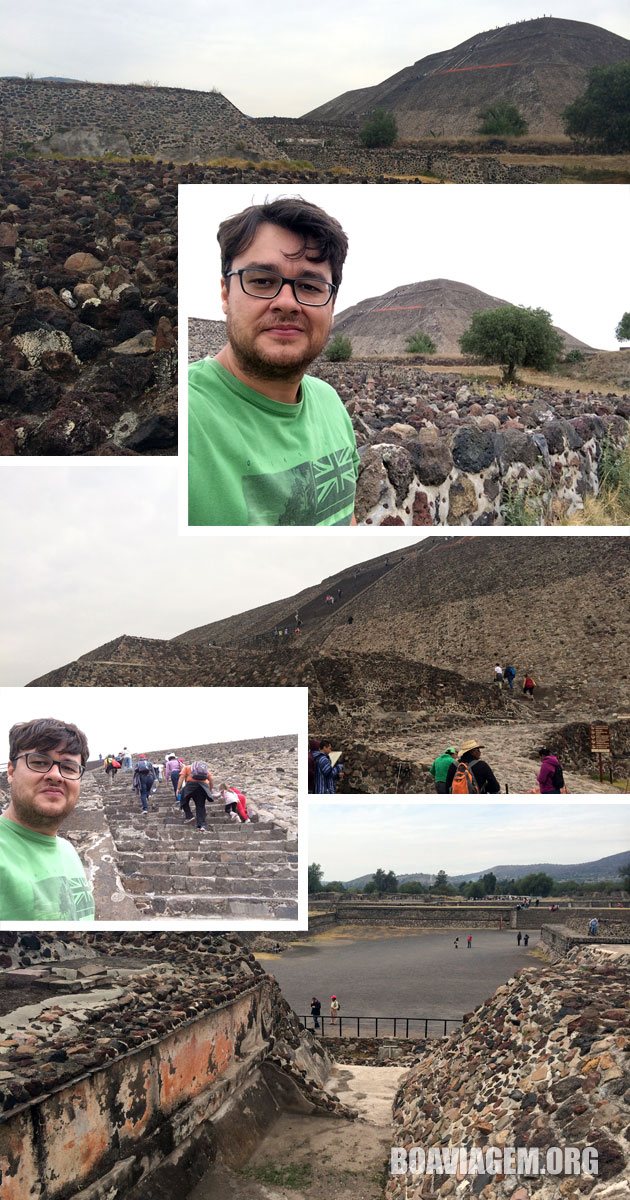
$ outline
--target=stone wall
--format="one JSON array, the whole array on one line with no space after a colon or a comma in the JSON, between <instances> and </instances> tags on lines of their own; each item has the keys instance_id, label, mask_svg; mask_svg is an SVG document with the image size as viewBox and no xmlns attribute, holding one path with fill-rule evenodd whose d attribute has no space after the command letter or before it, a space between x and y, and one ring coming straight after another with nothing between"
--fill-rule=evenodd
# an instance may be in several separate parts
<instances>
[{"instance_id":1,"label":"stone wall","mask_svg":"<svg viewBox=\"0 0 630 1200\"><path fill-rule=\"evenodd\" d=\"M518 388L507 396L504 389L465 384L455 376L429 374L407 363L354 361L347 364L318 363L317 374L335 386L352 417L361 458L355 510L359 523L370 525L503 525L515 498L521 496L542 525L581 510L585 495L597 495L600 486L599 465L605 443L625 448L630 438L630 398L556 390L548 386Z\"/></svg>"},{"instance_id":2,"label":"stone wall","mask_svg":"<svg viewBox=\"0 0 630 1200\"><path fill-rule=\"evenodd\" d=\"M334 1115L355 1115L322 1089L331 1065L324 1049L298 1022L274 981L232 935L148 934L0 934L2 984L14 990L17 1007L22 989L48 988L23 1019L4 1003L3 1036L0 1051L0 1177L3 1200L68 1200L72 1197L141 1200L185 1193L228 1141L240 1148L243 1162L280 1108Z\"/></svg>"},{"instance_id":3,"label":"stone wall","mask_svg":"<svg viewBox=\"0 0 630 1200\"><path fill-rule=\"evenodd\" d=\"M546 925L542 926L541 939L554 960L566 958L572 951L585 949L597 955L597 947L624 947L628 946L630 930L624 922L600 922L600 928L598 934L594 936L585 935L586 924L582 923L577 930L571 922L554 926Z\"/></svg>"},{"instance_id":4,"label":"stone wall","mask_svg":"<svg viewBox=\"0 0 630 1200\"><path fill-rule=\"evenodd\" d=\"M360 145L358 139L358 123L343 125L261 118L256 123L281 151L296 159L304 158L319 168L345 167L351 171L379 178L394 175L414 177L428 175L458 183L536 183L557 181L562 175L561 167L549 164L506 164L496 157L496 151L506 147L499 145L485 145L473 139L456 147L446 144L421 142L417 145L369 150ZM536 147L529 151L536 154Z\"/></svg>"},{"instance_id":5,"label":"stone wall","mask_svg":"<svg viewBox=\"0 0 630 1200\"><path fill-rule=\"evenodd\" d=\"M185 161L204 160L213 156L239 152L250 157L284 157L259 129L220 93L137 85L118 85L81 82L59 82L9 78L0 80L0 121L6 120L6 149L15 153L33 146L40 152L60 153L75 157L114 154L125 158L142 155Z\"/></svg>"},{"instance_id":6,"label":"stone wall","mask_svg":"<svg viewBox=\"0 0 630 1200\"><path fill-rule=\"evenodd\" d=\"M527 1200L534 1195L539 1200L593 1196L618 1200L627 1194L627 1120L621 1026L625 1018L628 990L628 973L626 965L592 962L587 967L566 961L541 969L525 968L464 1020L463 1028L438 1044L403 1080L394 1104L394 1146L490 1148L517 1147L540 1149L543 1165L549 1147L590 1146L598 1152L598 1174L575 1179L544 1174L532 1179L531 1173L482 1175L458 1185L453 1175L402 1174L390 1176L385 1189L386 1200L418 1200L426 1196L448 1197L478 1195L487 1200Z\"/></svg>"},{"instance_id":7,"label":"stone wall","mask_svg":"<svg viewBox=\"0 0 630 1200\"><path fill-rule=\"evenodd\" d=\"M336 919L338 924L349 925L366 925L413 926L427 928L444 927L491 928L509 928L513 904L484 906L467 902L459 905L426 904L394 900L381 902L343 902L336 907ZM312 932L311 919L309 919L309 932Z\"/></svg>"}]
</instances>

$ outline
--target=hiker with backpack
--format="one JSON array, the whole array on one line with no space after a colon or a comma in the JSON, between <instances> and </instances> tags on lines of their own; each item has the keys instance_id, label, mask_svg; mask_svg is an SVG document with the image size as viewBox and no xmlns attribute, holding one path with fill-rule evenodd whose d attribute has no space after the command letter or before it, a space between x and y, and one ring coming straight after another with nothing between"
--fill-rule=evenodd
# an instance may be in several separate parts
<instances>
[{"instance_id":1,"label":"hiker with backpack","mask_svg":"<svg viewBox=\"0 0 630 1200\"><path fill-rule=\"evenodd\" d=\"M104 768L109 780L111 786L118 771L121 767L121 762L111 754L104 759Z\"/></svg>"},{"instance_id":2,"label":"hiker with backpack","mask_svg":"<svg viewBox=\"0 0 630 1200\"><path fill-rule=\"evenodd\" d=\"M146 755L140 755L138 759L134 770L132 784L133 789L138 793L141 803L141 810L143 814L148 812L148 797L152 791L156 782L156 775L152 763L147 759Z\"/></svg>"},{"instance_id":3,"label":"hiker with backpack","mask_svg":"<svg viewBox=\"0 0 630 1200\"><path fill-rule=\"evenodd\" d=\"M177 800L178 784L180 773L184 765L183 759L178 758L172 751L165 759L164 777L167 782L171 782Z\"/></svg>"},{"instance_id":4,"label":"hiker with backpack","mask_svg":"<svg viewBox=\"0 0 630 1200\"><path fill-rule=\"evenodd\" d=\"M451 746L435 759L429 768L429 772L435 781L436 792L440 794L447 793L448 789L446 783L446 779L451 766L456 761L456 749Z\"/></svg>"},{"instance_id":5,"label":"hiker with backpack","mask_svg":"<svg viewBox=\"0 0 630 1200\"><path fill-rule=\"evenodd\" d=\"M178 793L181 799L181 804L185 821L189 823L195 820L198 832L206 832L206 799L213 803L214 799L212 791L212 777L207 763L201 760L196 760L189 766L184 766L179 776ZM190 799L194 800L196 819L190 812Z\"/></svg>"},{"instance_id":6,"label":"hiker with backpack","mask_svg":"<svg viewBox=\"0 0 630 1200\"><path fill-rule=\"evenodd\" d=\"M541 762L537 778L540 794L560 794L565 788L565 783L562 766L556 755L551 752L548 747L541 747L538 751Z\"/></svg>"},{"instance_id":7,"label":"hiker with backpack","mask_svg":"<svg viewBox=\"0 0 630 1200\"><path fill-rule=\"evenodd\" d=\"M509 663L504 669L504 676L510 691L514 691L514 683L516 676L516 670L514 666Z\"/></svg>"},{"instance_id":8,"label":"hiker with backpack","mask_svg":"<svg viewBox=\"0 0 630 1200\"><path fill-rule=\"evenodd\" d=\"M448 772L446 779L447 788L451 794L495 794L501 792L501 787L489 765L481 757L481 750L483 746L474 739L470 739L461 746L457 762L453 762Z\"/></svg>"}]
</instances>

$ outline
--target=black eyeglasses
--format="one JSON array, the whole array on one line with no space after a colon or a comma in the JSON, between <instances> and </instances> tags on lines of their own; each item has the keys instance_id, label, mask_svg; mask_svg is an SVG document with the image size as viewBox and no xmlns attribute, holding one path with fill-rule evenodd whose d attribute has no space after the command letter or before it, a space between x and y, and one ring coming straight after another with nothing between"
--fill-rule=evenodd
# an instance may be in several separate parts
<instances>
[{"instance_id":1,"label":"black eyeglasses","mask_svg":"<svg viewBox=\"0 0 630 1200\"><path fill-rule=\"evenodd\" d=\"M80 779L83 775L85 770L84 766L71 760L55 760L52 756L37 752L29 752L15 757L15 763L20 758L24 758L28 769L40 774L45 774L54 766L58 766L61 776L70 779Z\"/></svg>"},{"instance_id":2,"label":"black eyeglasses","mask_svg":"<svg viewBox=\"0 0 630 1200\"><path fill-rule=\"evenodd\" d=\"M244 293L250 296L263 299L274 299L286 284L290 285L295 298L301 305L312 306L325 306L337 292L337 286L316 277L300 277L295 279L283 276L279 273L254 267L250 267L226 272L224 278L238 276Z\"/></svg>"}]
</instances>

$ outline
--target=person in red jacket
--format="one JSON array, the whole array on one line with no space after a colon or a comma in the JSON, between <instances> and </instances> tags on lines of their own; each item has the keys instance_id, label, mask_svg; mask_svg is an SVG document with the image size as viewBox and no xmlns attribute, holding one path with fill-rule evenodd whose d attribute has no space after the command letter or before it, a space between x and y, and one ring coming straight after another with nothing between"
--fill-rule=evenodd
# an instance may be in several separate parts
<instances>
[{"instance_id":1,"label":"person in red jacket","mask_svg":"<svg viewBox=\"0 0 630 1200\"><path fill-rule=\"evenodd\" d=\"M246 797L238 789L222 784L220 790L225 807L225 811L231 818L243 823L250 823L250 819L247 808Z\"/></svg>"}]
</instances>

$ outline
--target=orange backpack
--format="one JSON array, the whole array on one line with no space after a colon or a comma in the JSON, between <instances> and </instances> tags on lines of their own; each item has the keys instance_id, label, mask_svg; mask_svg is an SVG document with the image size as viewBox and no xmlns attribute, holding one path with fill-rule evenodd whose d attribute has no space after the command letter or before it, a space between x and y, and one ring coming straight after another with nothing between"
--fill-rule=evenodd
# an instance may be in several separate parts
<instances>
[{"instance_id":1,"label":"orange backpack","mask_svg":"<svg viewBox=\"0 0 630 1200\"><path fill-rule=\"evenodd\" d=\"M476 780L472 771L468 764L460 760L457 765L456 771L451 784L451 794L479 794L480 790Z\"/></svg>"}]
</instances>

